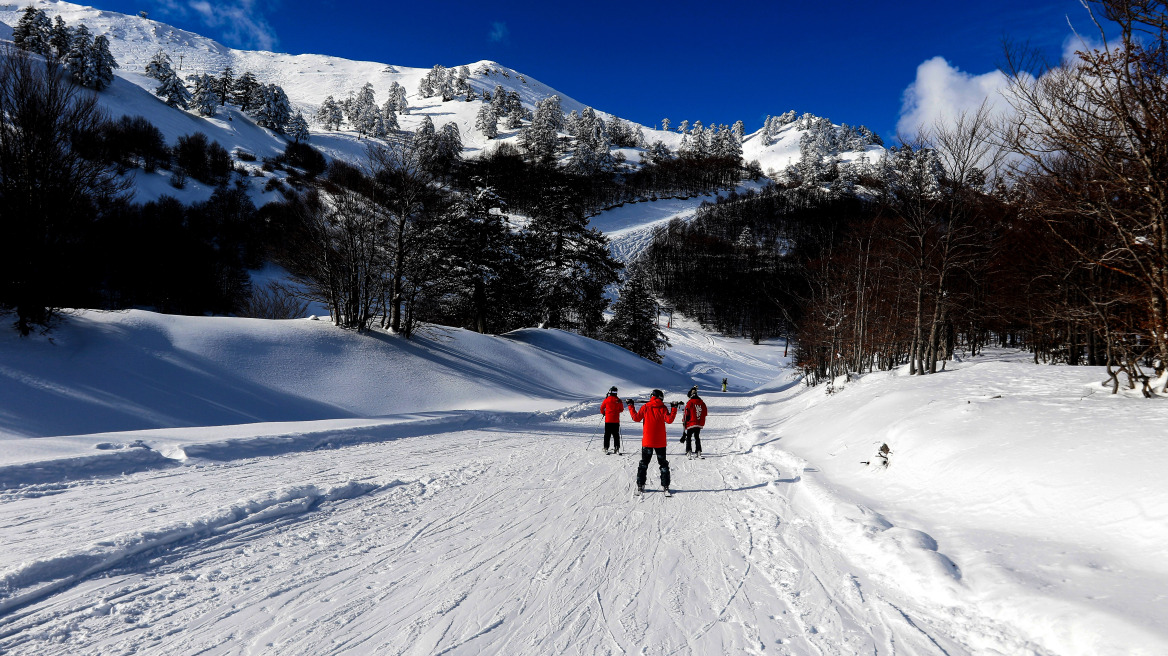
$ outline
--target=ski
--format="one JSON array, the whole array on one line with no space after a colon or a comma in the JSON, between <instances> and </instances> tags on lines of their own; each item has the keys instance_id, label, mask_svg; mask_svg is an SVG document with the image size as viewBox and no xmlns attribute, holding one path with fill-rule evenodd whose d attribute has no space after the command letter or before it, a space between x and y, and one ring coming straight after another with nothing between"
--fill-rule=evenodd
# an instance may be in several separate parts
<instances>
[{"instance_id":1,"label":"ski","mask_svg":"<svg viewBox=\"0 0 1168 656\"><path fill-rule=\"evenodd\" d=\"M669 497L673 496L672 492L667 488L666 487L663 491L665 497Z\"/></svg>"}]
</instances>

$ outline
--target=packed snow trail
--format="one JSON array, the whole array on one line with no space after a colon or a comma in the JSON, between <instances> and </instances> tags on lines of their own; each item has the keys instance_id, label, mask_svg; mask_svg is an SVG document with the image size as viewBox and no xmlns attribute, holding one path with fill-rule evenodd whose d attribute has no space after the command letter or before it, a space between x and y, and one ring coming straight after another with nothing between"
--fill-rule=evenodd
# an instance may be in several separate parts
<instances>
[{"instance_id":1,"label":"packed snow trail","mask_svg":"<svg viewBox=\"0 0 1168 656\"><path fill-rule=\"evenodd\" d=\"M227 462L212 462L76 483L18 488L0 496L0 525L11 549L9 564L67 550L4 585L64 583L0 615L0 652L12 654L362 654L710 654L971 653L955 639L968 631L900 600L890 601L835 550L814 517L797 503L805 471L780 471L758 454L771 445L749 425L750 396L707 394L712 416L702 439L707 459L689 461L680 453L679 426L670 426L674 498L661 495L656 465L651 465L646 495L639 503L631 494L639 447L639 425L624 421L624 456L603 454L595 407L578 406L494 427ZM183 532L135 553L127 547L166 530ZM108 566L85 574L95 554L120 553ZM1014 649L1025 646L998 627L994 645ZM310 485L313 494L287 493Z\"/></svg>"}]
</instances>

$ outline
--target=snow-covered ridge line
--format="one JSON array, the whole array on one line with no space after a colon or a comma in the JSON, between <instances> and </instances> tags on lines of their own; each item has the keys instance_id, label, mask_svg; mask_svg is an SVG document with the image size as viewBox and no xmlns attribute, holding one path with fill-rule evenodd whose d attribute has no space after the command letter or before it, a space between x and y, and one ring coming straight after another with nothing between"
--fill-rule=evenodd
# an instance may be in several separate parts
<instances>
[{"instance_id":1,"label":"snow-covered ridge line","mask_svg":"<svg viewBox=\"0 0 1168 656\"><path fill-rule=\"evenodd\" d=\"M267 521L287 515L307 512L321 503L349 499L402 484L400 480L384 484L350 481L343 484L321 489L314 485L307 485L281 488L253 498L241 500L227 507L203 515L193 520L119 535L79 548L65 551L53 556L24 563L0 575L0 616L18 607L112 567L137 554L186 539L211 535L233 527Z\"/></svg>"}]
</instances>

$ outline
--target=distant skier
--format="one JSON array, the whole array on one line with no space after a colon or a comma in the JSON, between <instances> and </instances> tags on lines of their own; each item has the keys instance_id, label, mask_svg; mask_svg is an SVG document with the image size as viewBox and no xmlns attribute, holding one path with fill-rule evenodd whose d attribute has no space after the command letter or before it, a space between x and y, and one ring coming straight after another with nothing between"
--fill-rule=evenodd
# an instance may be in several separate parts
<instances>
[{"instance_id":1,"label":"distant skier","mask_svg":"<svg viewBox=\"0 0 1168 656\"><path fill-rule=\"evenodd\" d=\"M620 416L624 409L624 405L617 395L618 390L616 386L612 386L600 407L600 412L605 418L603 445L606 454L615 453L620 454ZM611 451L609 449L610 435L612 439L613 447Z\"/></svg>"},{"instance_id":2,"label":"distant skier","mask_svg":"<svg viewBox=\"0 0 1168 656\"><path fill-rule=\"evenodd\" d=\"M689 400L684 408L683 419L683 435L680 441L685 443L685 450L687 457L696 458L703 458L700 437L700 432L704 426L708 410L706 405L698 394L698 389L696 385L689 390L688 395ZM691 454L691 438L693 450Z\"/></svg>"},{"instance_id":3,"label":"distant skier","mask_svg":"<svg viewBox=\"0 0 1168 656\"><path fill-rule=\"evenodd\" d=\"M666 455L666 446L667 442L665 424L673 422L676 416L677 408L673 403L668 410L663 401L663 391L656 389L652 391L650 399L638 413L632 398L627 400L631 417L634 421L643 423L643 436L640 462L637 469L636 494L641 496L646 482L648 464L655 453L660 469L661 485L666 496L671 496L670 487L670 471Z\"/></svg>"},{"instance_id":4,"label":"distant skier","mask_svg":"<svg viewBox=\"0 0 1168 656\"><path fill-rule=\"evenodd\" d=\"M722 380L721 387L721 391L723 392L727 392L728 383L728 379L724 377Z\"/></svg>"}]
</instances>

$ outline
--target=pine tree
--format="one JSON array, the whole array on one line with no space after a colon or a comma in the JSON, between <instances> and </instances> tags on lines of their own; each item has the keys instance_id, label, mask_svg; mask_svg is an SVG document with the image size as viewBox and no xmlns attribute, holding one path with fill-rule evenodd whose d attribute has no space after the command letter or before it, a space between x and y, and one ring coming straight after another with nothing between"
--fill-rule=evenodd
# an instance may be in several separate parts
<instances>
[{"instance_id":1,"label":"pine tree","mask_svg":"<svg viewBox=\"0 0 1168 656\"><path fill-rule=\"evenodd\" d=\"M497 124L498 118L495 114L494 109L488 104L483 104L477 114L475 128L483 133L487 139L495 139L498 134Z\"/></svg>"},{"instance_id":2,"label":"pine tree","mask_svg":"<svg viewBox=\"0 0 1168 656\"><path fill-rule=\"evenodd\" d=\"M88 67L90 82L89 86L99 91L103 90L113 83L114 75L113 70L119 67L109 48L109 39L104 35L99 35L94 40L93 46L90 52L90 61Z\"/></svg>"},{"instance_id":3,"label":"pine tree","mask_svg":"<svg viewBox=\"0 0 1168 656\"><path fill-rule=\"evenodd\" d=\"M82 86L92 86L86 82L90 80L89 68L91 60L91 52L93 48L93 39L87 27L83 24L77 27L73 34L69 49L65 57L65 63L68 68L73 81Z\"/></svg>"},{"instance_id":4,"label":"pine tree","mask_svg":"<svg viewBox=\"0 0 1168 656\"><path fill-rule=\"evenodd\" d=\"M158 50L145 67L145 76L161 81L176 76L173 69L170 58L164 51Z\"/></svg>"},{"instance_id":5,"label":"pine tree","mask_svg":"<svg viewBox=\"0 0 1168 656\"><path fill-rule=\"evenodd\" d=\"M226 66L217 79L216 89L223 104L227 104L231 97L231 93L235 82L234 72L232 66Z\"/></svg>"},{"instance_id":6,"label":"pine tree","mask_svg":"<svg viewBox=\"0 0 1168 656\"><path fill-rule=\"evenodd\" d=\"M292 115L290 101L282 88L275 84L259 85L249 100L249 114L255 118L257 124L281 134L285 132Z\"/></svg>"},{"instance_id":7,"label":"pine tree","mask_svg":"<svg viewBox=\"0 0 1168 656\"><path fill-rule=\"evenodd\" d=\"M590 175L611 169L613 163L610 154L611 139L608 131L610 127L595 112L591 107L586 107L577 121L577 132L576 149L570 161L570 167L575 171L584 175Z\"/></svg>"},{"instance_id":8,"label":"pine tree","mask_svg":"<svg viewBox=\"0 0 1168 656\"><path fill-rule=\"evenodd\" d=\"M508 97L505 89L500 85L496 85L490 101L491 105L494 110L497 117L503 117L507 116L509 107L508 102Z\"/></svg>"},{"instance_id":9,"label":"pine tree","mask_svg":"<svg viewBox=\"0 0 1168 656\"><path fill-rule=\"evenodd\" d=\"M298 111L288 121L287 129L288 135L296 143L306 142L310 139L309 126L302 113Z\"/></svg>"},{"instance_id":10,"label":"pine tree","mask_svg":"<svg viewBox=\"0 0 1168 656\"><path fill-rule=\"evenodd\" d=\"M404 87L395 80L391 85L389 91L389 99L393 102L396 113L404 116L409 114L408 104L406 100L406 91Z\"/></svg>"},{"instance_id":11,"label":"pine tree","mask_svg":"<svg viewBox=\"0 0 1168 656\"><path fill-rule=\"evenodd\" d=\"M236 79L231 90L231 99L232 103L240 107L241 110L246 112L252 109L252 100L255 95L256 91L261 85L253 74L249 71L245 71L245 73Z\"/></svg>"},{"instance_id":12,"label":"pine tree","mask_svg":"<svg viewBox=\"0 0 1168 656\"><path fill-rule=\"evenodd\" d=\"M385 102L382 108L381 114L386 132L399 130L400 126L397 118L395 101L391 98Z\"/></svg>"},{"instance_id":13,"label":"pine tree","mask_svg":"<svg viewBox=\"0 0 1168 656\"><path fill-rule=\"evenodd\" d=\"M657 303L651 292L647 270L642 266L634 266L629 272L619 292L618 298L613 307L613 317L604 328L602 335L605 340L622 347L637 355L658 363L662 362L661 350L669 347L669 341L657 325Z\"/></svg>"},{"instance_id":14,"label":"pine tree","mask_svg":"<svg viewBox=\"0 0 1168 656\"><path fill-rule=\"evenodd\" d=\"M740 145L744 139L745 133L744 122L741 120L737 120L733 125L731 129L732 132L737 139Z\"/></svg>"},{"instance_id":15,"label":"pine tree","mask_svg":"<svg viewBox=\"0 0 1168 656\"><path fill-rule=\"evenodd\" d=\"M513 289L523 273L517 251L516 236L507 224L507 217L498 210L505 209L505 204L492 188L484 185L480 178L472 179L473 188L463 195L443 228L448 245L443 258L454 286L455 304L464 307L463 313L470 329L483 333L508 327L507 309L514 305L518 296Z\"/></svg>"},{"instance_id":16,"label":"pine tree","mask_svg":"<svg viewBox=\"0 0 1168 656\"><path fill-rule=\"evenodd\" d=\"M587 336L597 336L603 325L603 312L607 305L604 295L605 287L617 281L620 264L611 256L607 237L596 229L590 228L579 195L565 186L548 190L533 209L532 218L524 233L530 252L531 264L529 268L536 282L534 294L542 316L542 325L551 328L575 328Z\"/></svg>"},{"instance_id":17,"label":"pine tree","mask_svg":"<svg viewBox=\"0 0 1168 656\"><path fill-rule=\"evenodd\" d=\"M564 119L559 97L554 95L538 102L530 125L520 133L520 142L527 153L534 161L546 163L552 161L556 154L558 142L558 132L563 126ZM513 117L517 112L513 106L510 110Z\"/></svg>"},{"instance_id":18,"label":"pine tree","mask_svg":"<svg viewBox=\"0 0 1168 656\"><path fill-rule=\"evenodd\" d=\"M661 123L662 123L662 131L669 131L671 123L669 118L664 118Z\"/></svg>"},{"instance_id":19,"label":"pine tree","mask_svg":"<svg viewBox=\"0 0 1168 656\"><path fill-rule=\"evenodd\" d=\"M330 131L339 129L343 118L340 107L338 106L331 94L325 100L320 107L316 116L316 122L321 125L324 129Z\"/></svg>"},{"instance_id":20,"label":"pine tree","mask_svg":"<svg viewBox=\"0 0 1168 656\"><path fill-rule=\"evenodd\" d=\"M47 57L51 57L53 53L51 43L53 26L43 10L35 8L30 4L23 10L23 14L13 30L13 41L15 46L20 49Z\"/></svg>"},{"instance_id":21,"label":"pine tree","mask_svg":"<svg viewBox=\"0 0 1168 656\"><path fill-rule=\"evenodd\" d=\"M163 98L167 105L177 108L188 109L191 96L189 91L173 70L166 68L160 74L164 76L160 80L160 84L155 91L156 95Z\"/></svg>"},{"instance_id":22,"label":"pine tree","mask_svg":"<svg viewBox=\"0 0 1168 656\"><path fill-rule=\"evenodd\" d=\"M67 25L62 16L56 15L53 20L49 41L54 57L59 61L63 61L70 51L72 40L72 31Z\"/></svg>"},{"instance_id":23,"label":"pine tree","mask_svg":"<svg viewBox=\"0 0 1168 656\"><path fill-rule=\"evenodd\" d=\"M194 85L191 100L192 107L201 115L209 117L214 116L222 101L218 93L218 80L207 74L189 75L188 80Z\"/></svg>"},{"instance_id":24,"label":"pine tree","mask_svg":"<svg viewBox=\"0 0 1168 656\"><path fill-rule=\"evenodd\" d=\"M351 122L361 136L373 135L376 128L376 123L381 117L380 113L375 102L375 93L372 83L366 83L358 93L352 105L352 117Z\"/></svg>"},{"instance_id":25,"label":"pine tree","mask_svg":"<svg viewBox=\"0 0 1168 656\"><path fill-rule=\"evenodd\" d=\"M455 79L456 92L461 93L465 93L469 92L471 88L469 84L470 71L468 66L462 65L457 69L456 80Z\"/></svg>"}]
</instances>

